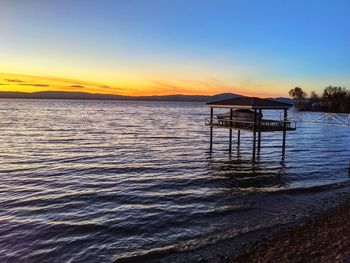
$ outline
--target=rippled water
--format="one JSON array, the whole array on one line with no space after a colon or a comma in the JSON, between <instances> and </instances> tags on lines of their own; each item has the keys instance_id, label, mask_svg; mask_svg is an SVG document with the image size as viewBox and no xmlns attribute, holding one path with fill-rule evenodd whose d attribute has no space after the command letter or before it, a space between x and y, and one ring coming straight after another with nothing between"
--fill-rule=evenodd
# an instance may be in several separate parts
<instances>
[{"instance_id":1,"label":"rippled water","mask_svg":"<svg viewBox=\"0 0 350 263\"><path fill-rule=\"evenodd\" d=\"M214 129L214 153L209 155L209 128L204 126L204 119L210 111L201 103L98 101L33 100L11 100L1 99L0 104L0 261L53 262L106 262L130 259L143 261L151 256L158 258L164 255L201 247L255 230L289 222L302 215L302 209L314 204L316 195L348 184L347 170L350 153L350 128L330 126L299 124L298 129L288 133L285 161L281 159L281 133L263 133L262 148L256 165L251 164L251 133L242 132L240 149L234 144L232 155L228 155L228 130ZM271 112L277 118L279 113Z\"/></svg>"}]
</instances>

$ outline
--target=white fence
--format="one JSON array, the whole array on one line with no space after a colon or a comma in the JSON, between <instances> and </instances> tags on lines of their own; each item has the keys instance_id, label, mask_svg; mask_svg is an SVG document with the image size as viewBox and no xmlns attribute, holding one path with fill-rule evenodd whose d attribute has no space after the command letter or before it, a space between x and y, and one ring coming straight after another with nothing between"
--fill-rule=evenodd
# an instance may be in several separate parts
<instances>
[{"instance_id":1,"label":"white fence","mask_svg":"<svg viewBox=\"0 0 350 263\"><path fill-rule=\"evenodd\" d=\"M303 122L317 124L335 125L340 126L350 126L350 114L336 113L311 112L305 112L295 111L290 114L288 119L297 122Z\"/></svg>"}]
</instances>

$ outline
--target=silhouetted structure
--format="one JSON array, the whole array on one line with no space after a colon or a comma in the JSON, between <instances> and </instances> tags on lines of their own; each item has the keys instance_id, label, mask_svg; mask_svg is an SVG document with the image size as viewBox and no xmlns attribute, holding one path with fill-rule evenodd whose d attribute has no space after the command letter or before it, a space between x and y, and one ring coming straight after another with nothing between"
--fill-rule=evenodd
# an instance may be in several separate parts
<instances>
[{"instance_id":1,"label":"silhouetted structure","mask_svg":"<svg viewBox=\"0 0 350 263\"><path fill-rule=\"evenodd\" d=\"M253 163L255 160L256 150L257 146L260 152L261 138L261 132L283 131L282 148L282 154L284 157L286 141L286 131L296 129L295 123L288 121L287 111L292 105L290 104L264 99L253 97L241 97L232 99L206 103L210 108L210 118L206 119L205 125L210 126L210 151L212 151L213 139L213 128L216 127L229 129L229 150L231 153L232 147L232 130L238 130L237 142L239 146L240 142L240 131L244 130L253 132ZM263 119L262 110L284 110L284 117L282 121L276 120L271 120ZM214 108L226 108L230 110L229 113L218 115L216 119L213 112ZM258 134L258 140L256 143L257 136Z\"/></svg>"}]
</instances>

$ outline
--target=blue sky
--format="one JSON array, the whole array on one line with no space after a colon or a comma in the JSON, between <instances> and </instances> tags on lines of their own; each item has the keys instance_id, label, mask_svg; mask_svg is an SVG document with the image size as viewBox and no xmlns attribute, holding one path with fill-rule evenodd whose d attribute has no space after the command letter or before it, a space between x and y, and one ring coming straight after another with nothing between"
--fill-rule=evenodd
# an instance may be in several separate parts
<instances>
[{"instance_id":1,"label":"blue sky","mask_svg":"<svg viewBox=\"0 0 350 263\"><path fill-rule=\"evenodd\" d=\"M0 72L38 76L49 76L59 78L70 78L103 83L123 89L125 94L199 93L205 94L223 92L232 92L262 95L286 95L289 89L299 85L307 91L316 90L320 92L327 85L350 86L350 20L348 16L350 9L350 1L164 1L157 0L139 1L82 1L4 0L1 5L0 13L1 31L0 53L4 55L0 63Z\"/></svg>"}]
</instances>

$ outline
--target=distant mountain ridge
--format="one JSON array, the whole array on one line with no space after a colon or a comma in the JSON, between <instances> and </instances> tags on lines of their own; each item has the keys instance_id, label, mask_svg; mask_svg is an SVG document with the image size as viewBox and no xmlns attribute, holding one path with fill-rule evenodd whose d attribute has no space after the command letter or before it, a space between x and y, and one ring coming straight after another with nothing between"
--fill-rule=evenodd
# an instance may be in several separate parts
<instances>
[{"instance_id":1,"label":"distant mountain ridge","mask_svg":"<svg viewBox=\"0 0 350 263\"><path fill-rule=\"evenodd\" d=\"M242 95L231 93L224 93L211 96L205 95L184 95L180 94L176 95L149 96L128 96L108 94L97 94L82 92L76 92L54 91L44 91L42 92L27 93L25 92L0 92L0 98L7 98L30 99L64 99L87 100L124 100L147 101L181 101L206 102L217 101L235 98L239 97ZM289 103L293 102L292 100L287 98L280 97L278 98L269 98L277 101Z\"/></svg>"},{"instance_id":2,"label":"distant mountain ridge","mask_svg":"<svg viewBox=\"0 0 350 263\"><path fill-rule=\"evenodd\" d=\"M292 104L292 105L294 104L294 100L289 98L281 97L271 98L272 97L268 98L265 99L268 99L284 103Z\"/></svg>"}]
</instances>

